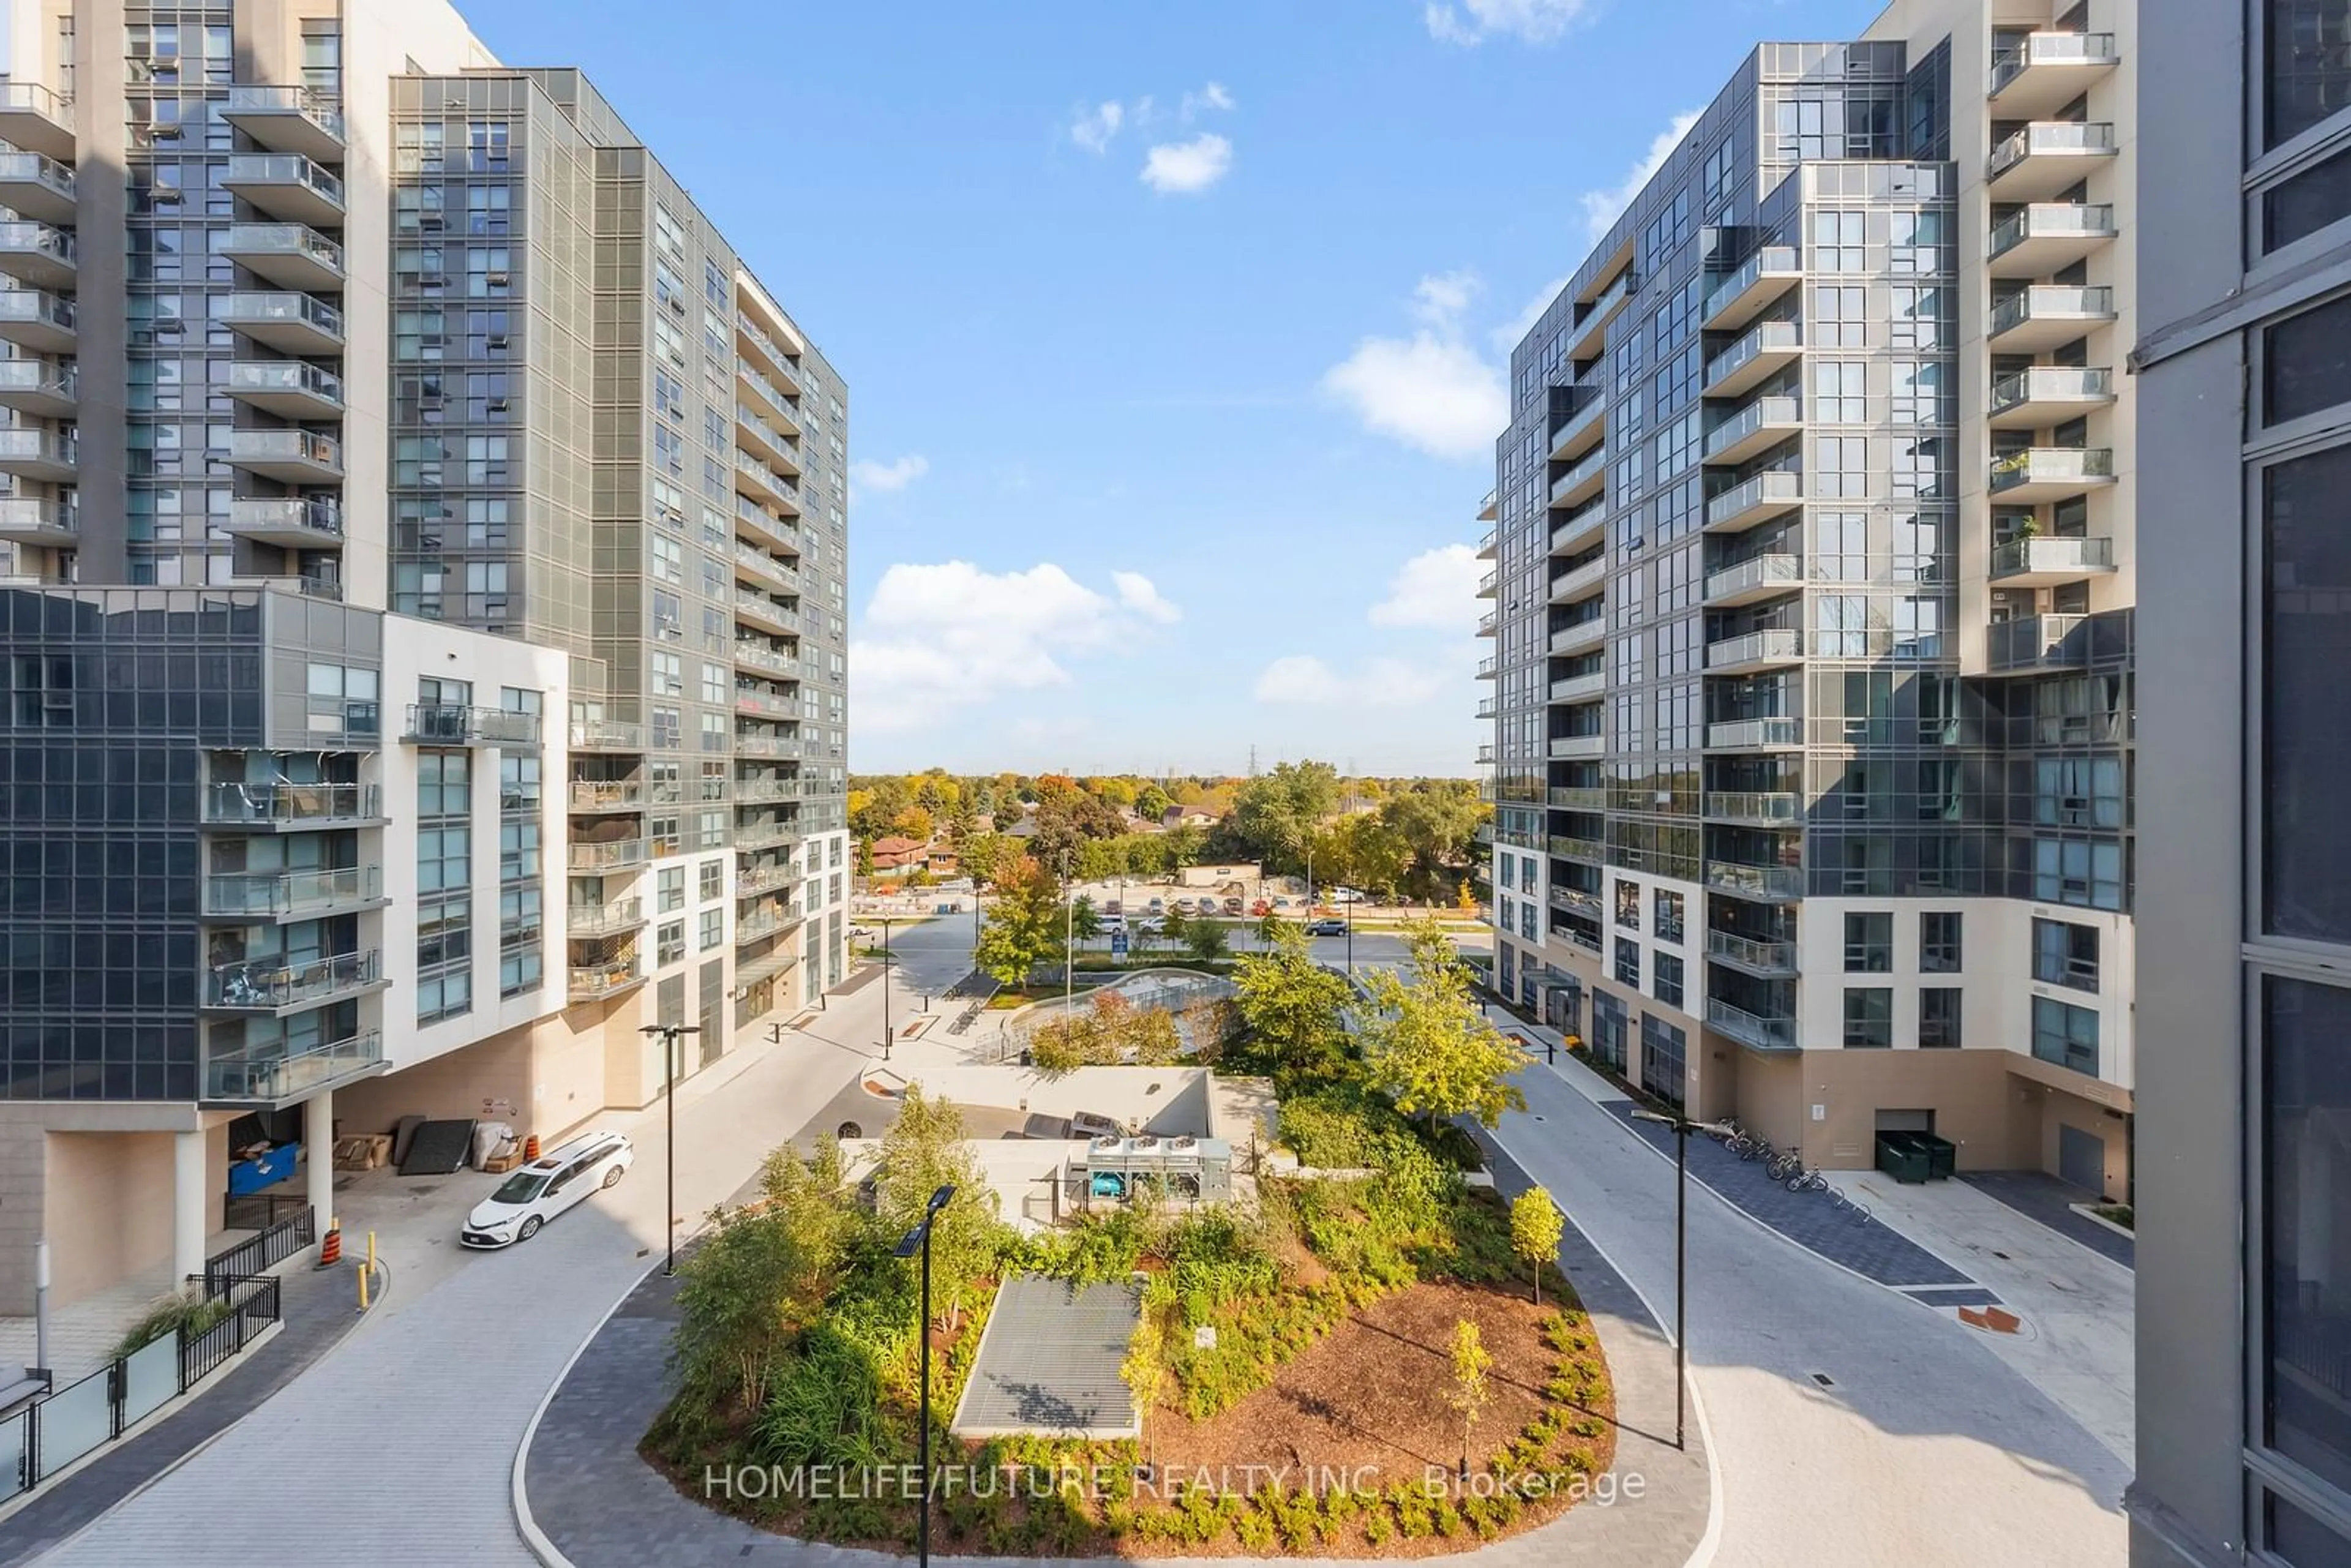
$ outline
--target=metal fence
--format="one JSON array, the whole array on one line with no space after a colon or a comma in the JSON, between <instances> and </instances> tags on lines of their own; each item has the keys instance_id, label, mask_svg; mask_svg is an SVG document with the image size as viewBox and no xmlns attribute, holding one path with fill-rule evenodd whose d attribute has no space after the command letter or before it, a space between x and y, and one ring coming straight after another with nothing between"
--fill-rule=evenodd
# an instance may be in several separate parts
<instances>
[{"instance_id":1,"label":"metal fence","mask_svg":"<svg viewBox=\"0 0 2351 1568\"><path fill-rule=\"evenodd\" d=\"M239 1243L206 1260L202 1281L206 1297L221 1295L224 1281L258 1275L316 1240L314 1210L306 1204Z\"/></svg>"},{"instance_id":2,"label":"metal fence","mask_svg":"<svg viewBox=\"0 0 2351 1568\"><path fill-rule=\"evenodd\" d=\"M203 1332L191 1333L185 1323L0 1420L0 1502L17 1496L59 1474L188 1391L282 1318L279 1281L270 1275L223 1277L216 1287L209 1275L190 1278L190 1286L204 1285L205 1301L224 1303L225 1314Z\"/></svg>"}]
</instances>

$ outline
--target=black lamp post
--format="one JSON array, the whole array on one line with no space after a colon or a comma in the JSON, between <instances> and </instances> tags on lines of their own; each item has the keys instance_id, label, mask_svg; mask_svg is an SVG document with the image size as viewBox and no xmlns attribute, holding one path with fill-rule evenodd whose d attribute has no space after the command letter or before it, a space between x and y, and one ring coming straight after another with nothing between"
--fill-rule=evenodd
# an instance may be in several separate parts
<instances>
[{"instance_id":1,"label":"black lamp post","mask_svg":"<svg viewBox=\"0 0 2351 1568\"><path fill-rule=\"evenodd\" d=\"M937 1188L927 1201L922 1218L898 1243L893 1253L899 1260L920 1254L920 1269L918 1461L921 1490L918 1520L918 1565L927 1568L932 1492L930 1456L930 1359L929 1343L931 1260L931 1239L935 1219L954 1197L957 1188L951 1185Z\"/></svg>"},{"instance_id":2,"label":"black lamp post","mask_svg":"<svg viewBox=\"0 0 2351 1568\"><path fill-rule=\"evenodd\" d=\"M883 1043L883 1060L885 1063L890 1061L893 1037L891 1009L891 933L893 920L883 916L881 920L884 939L883 958L883 977L881 982L884 1004L884 1027Z\"/></svg>"},{"instance_id":3,"label":"black lamp post","mask_svg":"<svg viewBox=\"0 0 2351 1568\"><path fill-rule=\"evenodd\" d=\"M641 1035L660 1037L664 1040L665 1092L665 1260L664 1270L665 1278L674 1274L674 1233L676 1225L674 1194L674 1158L676 1144L674 1129L674 1098L677 1048L681 1035L700 1033L698 1026L667 1023L641 1027Z\"/></svg>"},{"instance_id":4,"label":"black lamp post","mask_svg":"<svg viewBox=\"0 0 2351 1568\"><path fill-rule=\"evenodd\" d=\"M1345 957L1345 972L1352 978L1352 927L1354 901L1351 899L1345 904L1345 935L1346 938Z\"/></svg>"},{"instance_id":5,"label":"black lamp post","mask_svg":"<svg viewBox=\"0 0 2351 1568\"><path fill-rule=\"evenodd\" d=\"M1676 1301L1675 1323L1676 1354L1677 1448L1684 1448L1687 1371L1686 1299L1687 1174L1687 1138L1692 1130L1725 1135L1729 1130L1717 1124L1694 1121L1678 1113L1671 1115L1644 1109L1632 1112L1633 1118L1671 1127L1677 1138Z\"/></svg>"}]
</instances>

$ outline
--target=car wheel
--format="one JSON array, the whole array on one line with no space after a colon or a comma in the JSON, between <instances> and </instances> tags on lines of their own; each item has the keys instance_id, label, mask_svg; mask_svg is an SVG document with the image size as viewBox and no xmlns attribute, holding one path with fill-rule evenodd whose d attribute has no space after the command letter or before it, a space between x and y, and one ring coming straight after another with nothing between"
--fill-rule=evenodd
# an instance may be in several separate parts
<instances>
[{"instance_id":1,"label":"car wheel","mask_svg":"<svg viewBox=\"0 0 2351 1568\"><path fill-rule=\"evenodd\" d=\"M609 1169L601 1185L605 1188L613 1187L622 1178L625 1167L616 1164Z\"/></svg>"},{"instance_id":2,"label":"car wheel","mask_svg":"<svg viewBox=\"0 0 2351 1568\"><path fill-rule=\"evenodd\" d=\"M518 1229L517 1238L517 1241L528 1241L542 1228L543 1221L539 1216L532 1216L525 1219Z\"/></svg>"}]
</instances>

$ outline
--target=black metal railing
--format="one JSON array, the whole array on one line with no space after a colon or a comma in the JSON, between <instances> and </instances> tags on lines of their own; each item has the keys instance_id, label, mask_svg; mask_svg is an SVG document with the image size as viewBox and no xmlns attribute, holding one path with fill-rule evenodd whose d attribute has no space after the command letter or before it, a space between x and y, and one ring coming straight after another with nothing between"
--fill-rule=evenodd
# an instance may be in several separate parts
<instances>
[{"instance_id":1,"label":"black metal railing","mask_svg":"<svg viewBox=\"0 0 2351 1568\"><path fill-rule=\"evenodd\" d=\"M136 1427L253 1343L270 1325L282 1321L282 1299L278 1279L266 1275L211 1276L189 1277L190 1290L203 1289L203 1301L222 1303L223 1313L204 1330L192 1332L187 1322L0 1420L0 1502L27 1492Z\"/></svg>"},{"instance_id":2,"label":"black metal railing","mask_svg":"<svg viewBox=\"0 0 2351 1568\"><path fill-rule=\"evenodd\" d=\"M305 1203L282 1218L266 1224L258 1233L206 1260L201 1280L207 1298L221 1295L224 1281L256 1276L316 1241L314 1209Z\"/></svg>"}]
</instances>

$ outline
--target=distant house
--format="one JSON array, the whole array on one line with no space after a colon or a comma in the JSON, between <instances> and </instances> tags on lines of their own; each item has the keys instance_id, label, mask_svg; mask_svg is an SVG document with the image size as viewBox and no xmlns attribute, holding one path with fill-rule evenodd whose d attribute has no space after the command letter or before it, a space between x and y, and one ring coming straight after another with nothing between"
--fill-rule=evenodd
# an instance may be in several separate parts
<instances>
[{"instance_id":1,"label":"distant house","mask_svg":"<svg viewBox=\"0 0 2351 1568\"><path fill-rule=\"evenodd\" d=\"M908 868L926 863L928 852L926 846L904 836L888 836L875 841L872 847L872 858L873 868L877 873Z\"/></svg>"},{"instance_id":2,"label":"distant house","mask_svg":"<svg viewBox=\"0 0 2351 1568\"><path fill-rule=\"evenodd\" d=\"M1204 829L1214 827L1220 819L1215 815L1196 807L1171 805L1163 815L1162 823L1165 828L1191 827Z\"/></svg>"}]
</instances>

